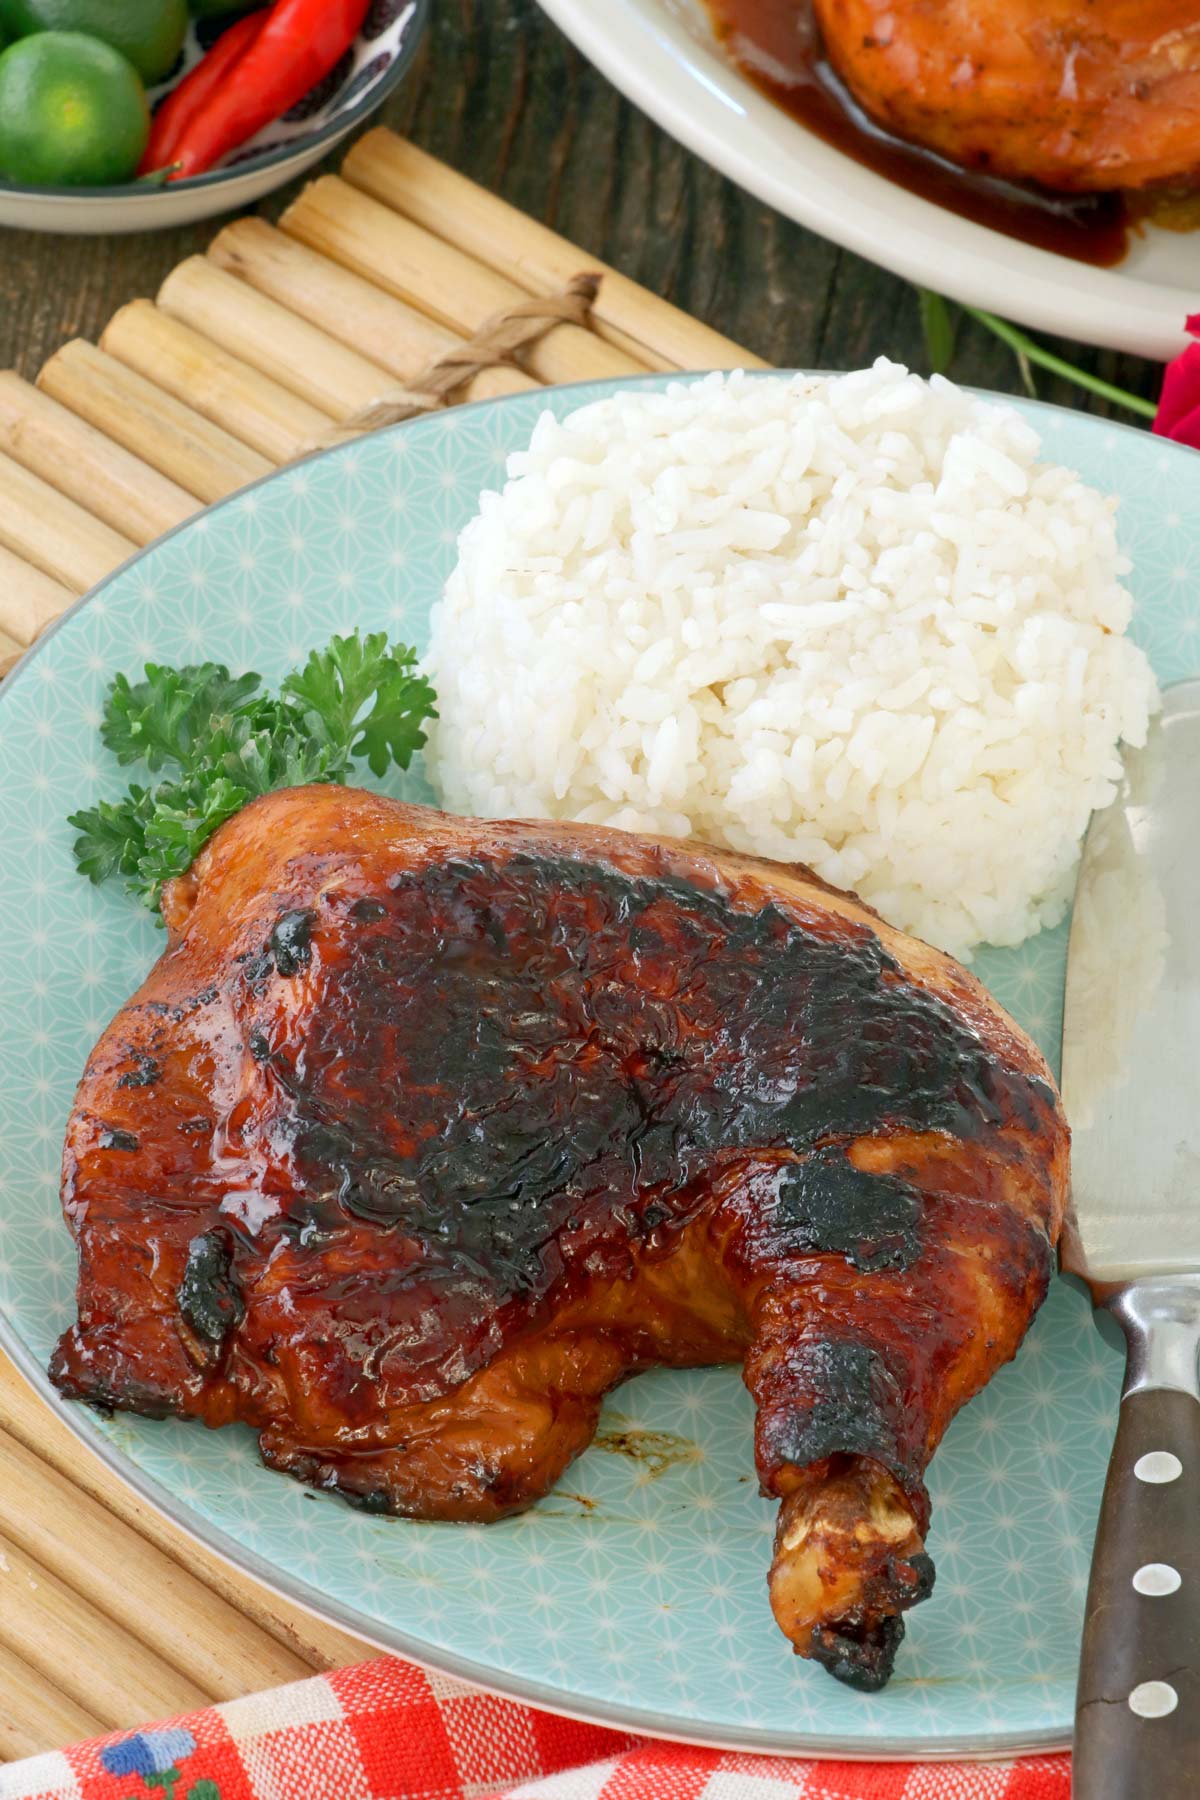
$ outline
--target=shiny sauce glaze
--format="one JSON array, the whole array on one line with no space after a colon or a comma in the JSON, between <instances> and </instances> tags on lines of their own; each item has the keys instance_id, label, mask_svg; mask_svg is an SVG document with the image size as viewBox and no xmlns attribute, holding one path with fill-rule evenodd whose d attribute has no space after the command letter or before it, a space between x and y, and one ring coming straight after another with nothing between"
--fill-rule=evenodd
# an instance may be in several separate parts
<instances>
[{"instance_id":1,"label":"shiny sauce glaze","mask_svg":"<svg viewBox=\"0 0 1200 1800\"><path fill-rule=\"evenodd\" d=\"M922 1197L903 1179L860 1171L846 1149L863 1134L934 1130L971 1140L1014 1120L1034 1131L1054 1103L1047 1087L1006 1066L946 1004L908 981L870 928L830 913L808 927L772 903L747 912L721 892L669 877L639 878L600 865L516 853L502 863L457 860L399 873L375 895L328 890L315 910L284 913L235 981L235 1006L266 1090L233 1134L267 1182L286 1168L290 1190L279 1222L297 1276L307 1263L341 1319L380 1323L408 1344L397 1377L413 1398L431 1398L481 1365L562 1283L627 1276L633 1255L663 1247L726 1186L759 1168L753 1257L832 1253L864 1271L907 1268L922 1254ZM219 1291L189 1297L214 1323L237 1308L222 1260L196 1250ZM258 1234L233 1249L232 1266L264 1249ZM297 1014L282 991L301 978L307 999Z\"/></svg>"},{"instance_id":2,"label":"shiny sauce glaze","mask_svg":"<svg viewBox=\"0 0 1200 1800\"><path fill-rule=\"evenodd\" d=\"M1104 268L1119 263L1126 252L1134 205L1119 193L1078 196L1021 186L964 169L886 132L873 122L854 99L826 58L809 0L706 0L716 34L728 55L758 89L825 142L899 186L972 221L1038 247Z\"/></svg>"}]
</instances>

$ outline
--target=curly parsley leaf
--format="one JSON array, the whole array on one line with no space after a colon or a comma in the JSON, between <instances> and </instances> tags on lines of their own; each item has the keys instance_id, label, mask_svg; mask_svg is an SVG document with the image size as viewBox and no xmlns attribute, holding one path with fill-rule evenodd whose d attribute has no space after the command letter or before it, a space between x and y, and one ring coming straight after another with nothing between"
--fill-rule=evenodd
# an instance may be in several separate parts
<instances>
[{"instance_id":1,"label":"curly parsley leaf","mask_svg":"<svg viewBox=\"0 0 1200 1800\"><path fill-rule=\"evenodd\" d=\"M341 782L350 770L350 756L347 747L322 738L317 731L301 736L290 724L276 734L263 730L247 734L223 755L220 766L225 773L245 786L249 796L258 796L283 788L317 782Z\"/></svg>"},{"instance_id":2,"label":"curly parsley leaf","mask_svg":"<svg viewBox=\"0 0 1200 1800\"><path fill-rule=\"evenodd\" d=\"M208 839L252 797L249 791L224 776L202 776L185 783L163 785L156 791L154 811L147 823L142 854L138 861L136 882L130 884L148 906L157 906L164 882L186 872Z\"/></svg>"},{"instance_id":3,"label":"curly parsley leaf","mask_svg":"<svg viewBox=\"0 0 1200 1800\"><path fill-rule=\"evenodd\" d=\"M135 876L145 847L146 828L153 811L153 798L146 789L132 784L125 797L114 803L101 801L94 807L70 814L67 822L80 833L73 845L78 870L96 885L117 875Z\"/></svg>"},{"instance_id":4,"label":"curly parsley leaf","mask_svg":"<svg viewBox=\"0 0 1200 1800\"><path fill-rule=\"evenodd\" d=\"M417 654L410 647L389 645L385 633L334 638L324 650L312 652L303 668L284 679L281 692L302 707L306 717L321 719L333 740L344 743L352 755L365 755L373 772L380 777L392 762L405 769L426 740L420 724L433 712L434 690L427 680L413 672Z\"/></svg>"},{"instance_id":5,"label":"curly parsley leaf","mask_svg":"<svg viewBox=\"0 0 1200 1800\"><path fill-rule=\"evenodd\" d=\"M427 741L421 721L434 715L435 690L426 678L415 674L404 675L397 669L380 683L375 706L362 725L361 733L351 748L353 754L366 757L369 767L380 777L391 762L406 770L413 756Z\"/></svg>"},{"instance_id":6,"label":"curly parsley leaf","mask_svg":"<svg viewBox=\"0 0 1200 1800\"><path fill-rule=\"evenodd\" d=\"M253 672L234 678L224 665L209 663L175 668L146 664L144 680L132 685L122 673L114 677L100 730L104 743L123 765L143 760L153 772L172 762L185 769L202 751L203 740L212 732L215 722L241 714L262 684L262 677Z\"/></svg>"},{"instance_id":7,"label":"curly parsley leaf","mask_svg":"<svg viewBox=\"0 0 1200 1800\"><path fill-rule=\"evenodd\" d=\"M364 757L377 777L393 762L404 769L425 741L422 722L433 713L434 689L415 669L415 650L388 644L385 634L353 634L311 653L303 667L284 678L277 697L266 693L258 673L233 676L224 664L208 663L178 667L147 664L141 682L118 674L111 686L100 731L104 742L122 765L141 761L155 774L171 766L172 772L152 788L132 784L123 798L72 814L77 867L95 884L117 877L150 908L157 908L164 882L185 872L213 833L251 799L290 786L346 780L354 757Z\"/></svg>"}]
</instances>

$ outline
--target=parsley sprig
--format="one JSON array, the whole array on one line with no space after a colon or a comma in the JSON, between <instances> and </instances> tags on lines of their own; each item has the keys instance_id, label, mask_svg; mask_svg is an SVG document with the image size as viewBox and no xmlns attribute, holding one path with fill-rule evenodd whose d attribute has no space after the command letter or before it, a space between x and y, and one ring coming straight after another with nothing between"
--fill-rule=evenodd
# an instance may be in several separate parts
<instances>
[{"instance_id":1,"label":"parsley sprig","mask_svg":"<svg viewBox=\"0 0 1200 1800\"><path fill-rule=\"evenodd\" d=\"M131 783L124 797L71 814L68 822L80 833L74 845L77 868L95 884L119 877L147 907L157 908L164 881L185 872L210 836L251 799L286 786L345 781L354 759L363 758L378 777L393 763L404 769L425 741L423 722L434 713L434 689L415 669L416 651L402 645L389 646L385 633L362 636L355 632L312 652L303 666L285 677L276 696L265 691L262 676L252 672L237 676L217 662L178 667L147 664L141 682L119 675L112 681L101 726L102 741L122 765L140 764L162 778L154 785Z\"/></svg>"}]
</instances>

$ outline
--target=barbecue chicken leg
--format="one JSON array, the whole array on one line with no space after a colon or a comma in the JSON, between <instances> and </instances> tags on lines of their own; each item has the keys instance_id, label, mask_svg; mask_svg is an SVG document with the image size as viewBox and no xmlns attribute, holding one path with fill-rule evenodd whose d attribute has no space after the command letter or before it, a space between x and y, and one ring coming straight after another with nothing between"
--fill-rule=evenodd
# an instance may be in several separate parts
<instances>
[{"instance_id":1,"label":"barbecue chicken leg","mask_svg":"<svg viewBox=\"0 0 1200 1800\"><path fill-rule=\"evenodd\" d=\"M110 1407L256 1426L266 1463L373 1510L436 1519L490 1521L532 1504L591 1441L604 1394L645 1367L740 1362L757 1405L756 1463L763 1488L782 1502L770 1601L795 1649L866 1689L887 1680L906 1608L930 1592L925 1466L954 1413L1016 1349L1046 1289L1063 1204L1068 1136L1045 1065L1031 1044L964 970L799 869L589 827L466 820L329 785L258 800L225 826L164 898L170 945L91 1055L67 1133L62 1202L80 1252L79 1321L58 1344L51 1373L65 1394Z\"/></svg>"},{"instance_id":2,"label":"barbecue chicken leg","mask_svg":"<svg viewBox=\"0 0 1200 1800\"><path fill-rule=\"evenodd\" d=\"M969 168L1054 189L1090 192L1192 182L1200 171L1200 0L957 0L815 0L815 11L830 60L864 110L886 129Z\"/></svg>"}]
</instances>

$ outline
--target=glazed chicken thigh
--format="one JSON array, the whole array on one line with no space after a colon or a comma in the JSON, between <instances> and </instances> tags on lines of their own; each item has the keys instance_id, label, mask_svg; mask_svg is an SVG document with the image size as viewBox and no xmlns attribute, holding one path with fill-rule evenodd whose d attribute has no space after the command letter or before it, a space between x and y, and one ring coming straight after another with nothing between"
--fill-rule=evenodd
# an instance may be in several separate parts
<instances>
[{"instance_id":1,"label":"glazed chicken thigh","mask_svg":"<svg viewBox=\"0 0 1200 1800\"><path fill-rule=\"evenodd\" d=\"M590 827L458 819L351 789L316 785L268 796L230 821L164 897L169 947L90 1057L67 1133L62 1202L80 1253L79 1320L57 1346L51 1373L65 1394L109 1407L255 1426L266 1463L380 1513L490 1521L537 1501L592 1439L604 1394L648 1366L740 1363L757 1407L756 1465L763 1490L782 1502L769 1597L794 1648L865 1689L887 1680L906 1609L929 1593L927 1462L954 1414L1015 1351L1046 1289L1064 1199L1068 1135L1046 1066L1032 1045L969 974L800 869Z\"/></svg>"},{"instance_id":2,"label":"glazed chicken thigh","mask_svg":"<svg viewBox=\"0 0 1200 1800\"><path fill-rule=\"evenodd\" d=\"M1200 0L946 0L813 0L830 61L866 112L890 131L967 167L1068 192L1125 189L1192 181L1200 170Z\"/></svg>"}]
</instances>

